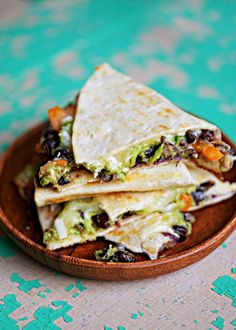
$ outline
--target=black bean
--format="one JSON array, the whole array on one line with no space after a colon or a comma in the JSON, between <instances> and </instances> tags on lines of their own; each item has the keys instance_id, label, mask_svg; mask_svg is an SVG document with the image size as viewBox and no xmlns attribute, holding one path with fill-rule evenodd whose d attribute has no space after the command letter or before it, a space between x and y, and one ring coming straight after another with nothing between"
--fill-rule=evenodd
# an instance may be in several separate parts
<instances>
[{"instance_id":1,"label":"black bean","mask_svg":"<svg viewBox=\"0 0 236 330\"><path fill-rule=\"evenodd\" d=\"M202 129L201 132L200 138L204 139L202 140L212 141L214 138L214 132L212 130Z\"/></svg>"},{"instance_id":2,"label":"black bean","mask_svg":"<svg viewBox=\"0 0 236 330\"><path fill-rule=\"evenodd\" d=\"M186 140L182 139L181 141L180 139L179 146L184 147L188 146L187 145L187 144Z\"/></svg>"},{"instance_id":3,"label":"black bean","mask_svg":"<svg viewBox=\"0 0 236 330\"><path fill-rule=\"evenodd\" d=\"M153 145L152 145L149 149L145 150L144 153L147 158L149 158L154 155L155 151L157 150L157 146Z\"/></svg>"},{"instance_id":4,"label":"black bean","mask_svg":"<svg viewBox=\"0 0 236 330\"><path fill-rule=\"evenodd\" d=\"M191 194L197 206L200 202L201 201L205 199L205 195L204 191L200 190L202 189L197 189L196 191Z\"/></svg>"},{"instance_id":5,"label":"black bean","mask_svg":"<svg viewBox=\"0 0 236 330\"><path fill-rule=\"evenodd\" d=\"M42 149L43 151L49 159L52 159L54 155L54 149L58 147L60 143L60 140L58 131L50 129L48 129L44 131L43 136Z\"/></svg>"},{"instance_id":6,"label":"black bean","mask_svg":"<svg viewBox=\"0 0 236 330\"><path fill-rule=\"evenodd\" d=\"M103 214L99 214L92 217L93 222L99 227L105 229L109 227L109 216L105 213L101 213Z\"/></svg>"},{"instance_id":7,"label":"black bean","mask_svg":"<svg viewBox=\"0 0 236 330\"><path fill-rule=\"evenodd\" d=\"M101 260L109 262L133 262L136 260L135 259L134 255L130 252L126 250L124 245L119 244L115 246L108 245L110 246L108 247L107 247L101 251L99 251L99 256L97 257L96 255L96 259L98 260Z\"/></svg>"},{"instance_id":8,"label":"black bean","mask_svg":"<svg viewBox=\"0 0 236 330\"><path fill-rule=\"evenodd\" d=\"M135 260L135 258L133 254L125 250L121 251L118 251L115 253L117 257L119 262L134 262Z\"/></svg>"},{"instance_id":9,"label":"black bean","mask_svg":"<svg viewBox=\"0 0 236 330\"><path fill-rule=\"evenodd\" d=\"M179 241L181 242L185 240L186 238L187 232L187 228L183 227L184 226L174 225L173 228L175 232L179 235Z\"/></svg>"},{"instance_id":10,"label":"black bean","mask_svg":"<svg viewBox=\"0 0 236 330\"><path fill-rule=\"evenodd\" d=\"M200 190L205 191L209 189L210 187L214 186L215 183L212 181L207 181L202 183L198 186L197 190Z\"/></svg>"},{"instance_id":11,"label":"black bean","mask_svg":"<svg viewBox=\"0 0 236 330\"><path fill-rule=\"evenodd\" d=\"M127 212L126 212L122 215L122 219L125 219L135 214L135 212L129 211Z\"/></svg>"},{"instance_id":12,"label":"black bean","mask_svg":"<svg viewBox=\"0 0 236 330\"><path fill-rule=\"evenodd\" d=\"M99 174L100 179L105 182L109 182L113 179L113 175L108 173L107 173L105 169L103 169Z\"/></svg>"},{"instance_id":13,"label":"black bean","mask_svg":"<svg viewBox=\"0 0 236 330\"><path fill-rule=\"evenodd\" d=\"M188 130L185 135L186 139L188 143L192 143L195 142L198 137L196 133L194 131L190 130Z\"/></svg>"},{"instance_id":14,"label":"black bean","mask_svg":"<svg viewBox=\"0 0 236 330\"><path fill-rule=\"evenodd\" d=\"M139 166L145 163L142 161L142 157L138 155L136 159L136 161L133 167L134 168Z\"/></svg>"},{"instance_id":15,"label":"black bean","mask_svg":"<svg viewBox=\"0 0 236 330\"><path fill-rule=\"evenodd\" d=\"M70 181L63 176L60 176L62 177L58 180L58 184L60 185L64 185L69 183Z\"/></svg>"},{"instance_id":16,"label":"black bean","mask_svg":"<svg viewBox=\"0 0 236 330\"><path fill-rule=\"evenodd\" d=\"M69 163L73 163L74 161L73 153L69 150L65 149L61 149L57 150L54 156L58 158L64 159L68 161Z\"/></svg>"}]
</instances>

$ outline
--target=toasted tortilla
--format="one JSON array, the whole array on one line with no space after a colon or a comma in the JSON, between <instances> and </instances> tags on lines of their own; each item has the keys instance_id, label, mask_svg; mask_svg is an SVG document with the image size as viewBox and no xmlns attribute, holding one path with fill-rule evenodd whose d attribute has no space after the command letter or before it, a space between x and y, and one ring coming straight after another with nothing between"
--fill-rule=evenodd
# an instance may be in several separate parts
<instances>
[{"instance_id":1,"label":"toasted tortilla","mask_svg":"<svg viewBox=\"0 0 236 330\"><path fill-rule=\"evenodd\" d=\"M96 177L102 168L109 168L111 172L117 168L120 160L129 157L128 151L135 146L152 141L160 142L162 135L171 138L177 136L184 136L187 130L193 130L195 131L205 129L213 131L217 139L221 140L221 132L215 125L184 112L170 101L155 91L143 85L136 82L130 77L115 70L106 63L96 68L95 72L87 81L80 93L73 127L72 142L75 160L77 164L82 164L88 169L93 171ZM204 161L204 165L206 168L208 162ZM127 171L131 170L126 168Z\"/></svg>"},{"instance_id":2,"label":"toasted tortilla","mask_svg":"<svg viewBox=\"0 0 236 330\"><path fill-rule=\"evenodd\" d=\"M99 194L106 194L115 192L136 191L149 191L161 189L174 188L188 186L194 183L188 170L185 164L180 162L178 163L172 163L155 166L143 166L135 168L127 174L123 181L117 180L113 180L110 182L102 182L94 178L91 172L83 170L75 172L75 176L70 183L63 186L60 191L50 188L35 187L35 201L37 206L40 207L51 204L55 204L83 197L93 196Z\"/></svg>"},{"instance_id":3,"label":"toasted tortilla","mask_svg":"<svg viewBox=\"0 0 236 330\"><path fill-rule=\"evenodd\" d=\"M154 213L145 217L136 220L126 225L109 232L104 235L105 239L113 242L122 244L128 249L136 253L144 253L148 255L151 260L158 259L158 253L165 248L171 247L178 243L179 237L175 230L173 229L173 225L178 226L182 226L184 222L183 219L183 215L179 212L171 212L164 214ZM192 233L191 232L191 223L186 223L188 226L188 234Z\"/></svg>"}]
</instances>

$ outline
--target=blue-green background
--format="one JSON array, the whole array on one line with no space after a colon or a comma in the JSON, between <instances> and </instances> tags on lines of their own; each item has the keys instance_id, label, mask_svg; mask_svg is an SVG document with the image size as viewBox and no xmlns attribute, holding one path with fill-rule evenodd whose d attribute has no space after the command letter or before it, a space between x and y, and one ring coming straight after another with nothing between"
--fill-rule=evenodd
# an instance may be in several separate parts
<instances>
[{"instance_id":1,"label":"blue-green background","mask_svg":"<svg viewBox=\"0 0 236 330\"><path fill-rule=\"evenodd\" d=\"M236 99L235 92L236 70L236 1L212 1L208 0L196 1L121 0L75 1L2 1L8 4L0 12L0 134L1 150L4 150L15 137L47 116L47 109L55 104L63 105L73 98L95 66L105 61L154 88L182 107L215 123L236 142Z\"/></svg>"}]
</instances>

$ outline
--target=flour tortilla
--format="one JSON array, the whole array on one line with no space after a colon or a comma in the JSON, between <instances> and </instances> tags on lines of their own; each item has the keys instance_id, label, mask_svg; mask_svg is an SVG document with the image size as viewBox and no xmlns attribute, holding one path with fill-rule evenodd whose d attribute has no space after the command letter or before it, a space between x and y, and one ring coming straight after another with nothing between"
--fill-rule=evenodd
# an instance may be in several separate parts
<instances>
[{"instance_id":1,"label":"flour tortilla","mask_svg":"<svg viewBox=\"0 0 236 330\"><path fill-rule=\"evenodd\" d=\"M109 232L104 235L105 239L117 243L122 244L128 249L136 253L146 253L151 260L158 259L158 253L166 247L170 247L170 243L173 242L173 237L177 236L176 241L178 237L170 224L166 220L166 218L173 218L172 221L174 222L176 218L183 216L178 212L163 214L155 213L146 216L126 225ZM171 243L172 247L175 244ZM175 223L178 224L178 221Z\"/></svg>"},{"instance_id":2,"label":"flour tortilla","mask_svg":"<svg viewBox=\"0 0 236 330\"><path fill-rule=\"evenodd\" d=\"M115 166L119 156L125 151L144 142L155 141L159 142L162 136L173 137L177 135L182 136L190 129L195 130L206 129L214 131L217 138L221 140L221 132L216 126L189 114L180 109L167 99L153 90L143 85L136 82L131 78L113 69L107 63L97 67L95 72L87 81L80 93L73 128L72 143L75 160L77 164L82 164L89 169L109 163L109 167ZM203 165L207 166L207 162Z\"/></svg>"},{"instance_id":3,"label":"flour tortilla","mask_svg":"<svg viewBox=\"0 0 236 330\"><path fill-rule=\"evenodd\" d=\"M188 186L194 183L188 170L185 164L181 162L177 163L173 163L158 165L137 167L128 173L123 182L119 180L113 180L110 182L102 182L94 178L91 172L83 170L75 172L75 176L71 182L63 186L62 185L61 192L50 188L35 187L35 201L37 206L40 207L51 204L63 202L83 197L87 197L99 194L104 194L116 192L135 191L147 191Z\"/></svg>"}]
</instances>

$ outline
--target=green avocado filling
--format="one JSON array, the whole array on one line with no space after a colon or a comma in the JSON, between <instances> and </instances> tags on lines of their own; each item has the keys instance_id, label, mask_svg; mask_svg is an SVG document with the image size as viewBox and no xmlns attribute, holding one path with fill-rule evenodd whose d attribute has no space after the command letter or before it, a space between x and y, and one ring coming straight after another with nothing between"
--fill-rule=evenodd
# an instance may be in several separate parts
<instances>
[{"instance_id":1,"label":"green avocado filling","mask_svg":"<svg viewBox=\"0 0 236 330\"><path fill-rule=\"evenodd\" d=\"M56 166L54 162L50 162L43 166L42 166L39 172L39 178L41 187L42 186L52 185L57 188L60 189L60 184L59 186L58 182L63 176L64 180L66 180L70 181L70 175L71 167L69 164L66 166L61 166L57 165Z\"/></svg>"},{"instance_id":2,"label":"green avocado filling","mask_svg":"<svg viewBox=\"0 0 236 330\"><path fill-rule=\"evenodd\" d=\"M63 209L55 220L53 226L44 232L44 243L51 241L65 240L68 236L75 235L80 236L81 242L85 242L87 240L95 239L98 233L102 229L93 219L100 215L103 215L105 211L100 207L98 201L95 196L94 198L89 198L76 200L65 203ZM108 219L108 227L113 226L117 220L123 220L134 215L144 216L157 211L161 213L167 212L175 212L183 208L184 204L180 199L181 194L190 194L196 190L196 186L192 186L187 188L181 189L177 192L173 192L170 196L161 202L160 205L152 205L142 210L135 210L118 215L115 219ZM181 224L185 224L183 218ZM170 221L174 221L173 220L170 216Z\"/></svg>"},{"instance_id":3,"label":"green avocado filling","mask_svg":"<svg viewBox=\"0 0 236 330\"><path fill-rule=\"evenodd\" d=\"M152 164L162 158L165 159L170 159L174 157L179 155L179 150L183 153L180 155L184 158L188 158L188 154L185 155L183 152L183 147L179 146L180 141L186 141L185 136L170 136L163 142L159 141L151 140L132 147L129 150L123 151L113 156L108 157L105 161L102 157L95 163L88 164L84 164L84 166L97 175L103 170L107 175L112 174L117 174L119 179L123 180L125 176L129 169L140 163Z\"/></svg>"},{"instance_id":4,"label":"green avocado filling","mask_svg":"<svg viewBox=\"0 0 236 330\"><path fill-rule=\"evenodd\" d=\"M186 221L185 221L184 217L182 213L176 210L176 211L169 212L163 215L162 218L162 223L165 227L166 226L173 228L174 226L178 226L183 227L187 229L186 235L188 235L191 233L192 227L191 223Z\"/></svg>"},{"instance_id":5,"label":"green avocado filling","mask_svg":"<svg viewBox=\"0 0 236 330\"><path fill-rule=\"evenodd\" d=\"M44 243L54 240L62 240L66 238L71 235L76 235L81 237L81 242L86 241L88 236L93 236L97 232L98 228L91 218L96 215L102 213L102 210L100 209L96 200L92 198L83 199L66 202L63 209L59 214L55 220L52 228L48 229L44 232Z\"/></svg>"}]
</instances>

